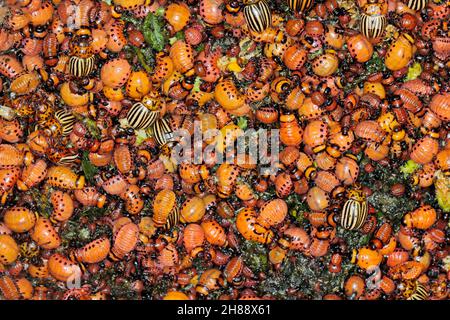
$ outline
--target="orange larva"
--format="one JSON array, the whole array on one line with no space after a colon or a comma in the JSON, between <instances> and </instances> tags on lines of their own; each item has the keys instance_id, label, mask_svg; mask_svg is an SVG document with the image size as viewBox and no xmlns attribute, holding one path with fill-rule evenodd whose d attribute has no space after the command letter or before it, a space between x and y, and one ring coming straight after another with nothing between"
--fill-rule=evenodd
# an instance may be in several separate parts
<instances>
[{"instance_id":1,"label":"orange larva","mask_svg":"<svg viewBox=\"0 0 450 320\"><path fill-rule=\"evenodd\" d=\"M387 243L389 240L391 236L392 232L392 226L388 223L386 222L382 224L375 233L375 237L384 243Z\"/></svg>"},{"instance_id":2,"label":"orange larva","mask_svg":"<svg viewBox=\"0 0 450 320\"><path fill-rule=\"evenodd\" d=\"M309 248L311 242L310 238L308 234L304 229L297 227L291 227L284 231L283 237L287 239L289 242L289 248L292 250L297 250L301 251L305 250Z\"/></svg>"},{"instance_id":3,"label":"orange larva","mask_svg":"<svg viewBox=\"0 0 450 320\"><path fill-rule=\"evenodd\" d=\"M84 206L93 207L91 206L96 206L101 209L104 205L106 201L106 196L103 195L99 193L95 187L83 187L85 188L79 190L75 190L74 193L75 199L79 202Z\"/></svg>"},{"instance_id":4,"label":"orange larva","mask_svg":"<svg viewBox=\"0 0 450 320\"><path fill-rule=\"evenodd\" d=\"M298 45L293 45L288 48L285 52L283 57L283 61L287 68L291 70L300 70L303 66L307 59L307 51Z\"/></svg>"},{"instance_id":5,"label":"orange larva","mask_svg":"<svg viewBox=\"0 0 450 320\"><path fill-rule=\"evenodd\" d=\"M446 149L442 150L437 154L435 159L435 163L439 168L440 170L447 171L450 169L450 149Z\"/></svg>"},{"instance_id":6,"label":"orange larva","mask_svg":"<svg viewBox=\"0 0 450 320\"><path fill-rule=\"evenodd\" d=\"M164 14L164 18L166 19L173 28L174 32L177 32L183 29L187 24L190 18L190 12L189 8L186 4L182 3L183 4L171 3L166 9Z\"/></svg>"},{"instance_id":7,"label":"orange larva","mask_svg":"<svg viewBox=\"0 0 450 320\"><path fill-rule=\"evenodd\" d=\"M437 216L435 209L429 205L424 205L409 213L404 216L404 222L408 228L412 228L411 227L420 229L424 230L429 228L436 222Z\"/></svg>"},{"instance_id":8,"label":"orange larva","mask_svg":"<svg viewBox=\"0 0 450 320\"><path fill-rule=\"evenodd\" d=\"M21 178L17 183L19 190L25 191L35 186L44 180L47 175L47 164L44 160L40 159L34 163L24 168Z\"/></svg>"},{"instance_id":9,"label":"orange larva","mask_svg":"<svg viewBox=\"0 0 450 320\"><path fill-rule=\"evenodd\" d=\"M114 149L113 155L113 159L116 167L122 174L126 174L130 172L131 171L133 167L132 158L131 153L128 146L123 144L121 144Z\"/></svg>"},{"instance_id":10,"label":"orange larva","mask_svg":"<svg viewBox=\"0 0 450 320\"><path fill-rule=\"evenodd\" d=\"M28 271L28 274L33 278L39 279L43 279L48 278L49 274L47 261L45 261L41 264L43 265L38 265L30 264L27 271Z\"/></svg>"},{"instance_id":11,"label":"orange larva","mask_svg":"<svg viewBox=\"0 0 450 320\"><path fill-rule=\"evenodd\" d=\"M45 249L54 249L58 248L61 244L61 239L58 233L52 225L49 219L41 217L39 217L37 221L31 234L31 238L36 242L36 244Z\"/></svg>"},{"instance_id":12,"label":"orange larva","mask_svg":"<svg viewBox=\"0 0 450 320\"><path fill-rule=\"evenodd\" d=\"M218 186L217 188L219 197L224 198L229 197L234 189L239 173L239 167L232 164L224 163L219 166L216 172L217 177L218 181Z\"/></svg>"},{"instance_id":13,"label":"orange larva","mask_svg":"<svg viewBox=\"0 0 450 320\"><path fill-rule=\"evenodd\" d=\"M316 176L314 180L316 186L329 193L333 193L333 197L339 195L340 191L340 190L335 189L340 185L340 182L338 178L331 172L327 171L319 171ZM335 195L333 191L337 192Z\"/></svg>"},{"instance_id":14,"label":"orange larva","mask_svg":"<svg viewBox=\"0 0 450 320\"><path fill-rule=\"evenodd\" d=\"M208 242L213 245L222 246L226 246L227 244L227 239L225 231L222 226L220 226L218 222L214 220L208 220L210 221L205 221L201 223L201 226L205 234L205 237Z\"/></svg>"},{"instance_id":15,"label":"orange larva","mask_svg":"<svg viewBox=\"0 0 450 320\"><path fill-rule=\"evenodd\" d=\"M321 211L325 209L329 206L330 201L330 197L328 193L325 192L325 191L318 187L313 187L308 191L307 198L307 202L309 207L314 211Z\"/></svg>"},{"instance_id":16,"label":"orange larva","mask_svg":"<svg viewBox=\"0 0 450 320\"><path fill-rule=\"evenodd\" d=\"M245 208L238 213L236 220L236 227L239 232L245 239L257 242L264 244L268 244L272 242L274 236L273 232L269 229L263 227L256 222L256 211L252 208Z\"/></svg>"},{"instance_id":17,"label":"orange larva","mask_svg":"<svg viewBox=\"0 0 450 320\"><path fill-rule=\"evenodd\" d=\"M419 164L425 164L431 162L436 154L438 153L439 147L438 141L430 136L426 136L416 142L412 148L410 155L411 160Z\"/></svg>"},{"instance_id":18,"label":"orange larva","mask_svg":"<svg viewBox=\"0 0 450 320\"><path fill-rule=\"evenodd\" d=\"M66 282L70 280L74 280L77 276L81 276L81 271L80 267L76 264L72 262L66 257L59 253L55 253L51 255L48 261L48 269L51 276L57 280L61 281Z\"/></svg>"},{"instance_id":19,"label":"orange larva","mask_svg":"<svg viewBox=\"0 0 450 320\"><path fill-rule=\"evenodd\" d=\"M145 204L143 199L140 194L140 188L136 185L134 184L130 184L122 194L120 194L121 199L125 201L125 208L128 213L132 215L136 215L140 213L142 210Z\"/></svg>"},{"instance_id":20,"label":"orange larva","mask_svg":"<svg viewBox=\"0 0 450 320\"><path fill-rule=\"evenodd\" d=\"M379 124L375 121L371 121L367 120L368 121L363 121L358 123L354 131L356 135L357 136L362 139L370 141L379 142L380 142L384 139L385 135L384 131Z\"/></svg>"},{"instance_id":21,"label":"orange larva","mask_svg":"<svg viewBox=\"0 0 450 320\"><path fill-rule=\"evenodd\" d=\"M185 73L191 70L194 66L194 53L192 47L183 40L178 40L171 46L170 53L170 57L174 65L174 69L182 73Z\"/></svg>"},{"instance_id":22,"label":"orange larva","mask_svg":"<svg viewBox=\"0 0 450 320\"><path fill-rule=\"evenodd\" d=\"M335 168L336 164L336 158L332 156L327 152L322 152L316 155L315 161L317 165L317 167L323 170L331 170ZM316 170L315 167L314 170Z\"/></svg>"},{"instance_id":23,"label":"orange larva","mask_svg":"<svg viewBox=\"0 0 450 320\"><path fill-rule=\"evenodd\" d=\"M230 80L222 80L217 84L215 88L214 95L216 100L226 111L230 111L235 110L243 106L245 102L245 96L239 92L234 83Z\"/></svg>"},{"instance_id":24,"label":"orange larva","mask_svg":"<svg viewBox=\"0 0 450 320\"><path fill-rule=\"evenodd\" d=\"M319 56L312 61L312 69L315 74L321 77L325 77L330 76L334 74L338 68L339 64L339 60L336 55L336 54L329 52L327 52Z\"/></svg>"},{"instance_id":25,"label":"orange larva","mask_svg":"<svg viewBox=\"0 0 450 320\"><path fill-rule=\"evenodd\" d=\"M290 175L287 173L281 173L276 177L275 181L275 185L276 195L281 198L285 198L292 192L293 188L293 182Z\"/></svg>"},{"instance_id":26,"label":"orange larva","mask_svg":"<svg viewBox=\"0 0 450 320\"><path fill-rule=\"evenodd\" d=\"M0 138L5 141L11 143L16 143L20 141L24 134L24 133L20 124L18 120L16 119L11 121L7 121L2 119L0 119L0 125L1 123L0 132Z\"/></svg>"},{"instance_id":27,"label":"orange larva","mask_svg":"<svg viewBox=\"0 0 450 320\"><path fill-rule=\"evenodd\" d=\"M4 144L0 144L0 169L6 169L11 168L16 166L20 166L23 164L24 158L23 153L18 150L12 145Z\"/></svg>"},{"instance_id":28,"label":"orange larva","mask_svg":"<svg viewBox=\"0 0 450 320\"><path fill-rule=\"evenodd\" d=\"M102 185L102 187L106 193L113 195L118 195L123 194L128 186L128 184L124 177L120 175L115 175L117 176L112 177L104 182Z\"/></svg>"},{"instance_id":29,"label":"orange larva","mask_svg":"<svg viewBox=\"0 0 450 320\"><path fill-rule=\"evenodd\" d=\"M201 0L199 6L199 13L202 18L202 20L208 24L213 25L219 24L223 21L224 17L222 10L222 5L223 1L219 0Z\"/></svg>"},{"instance_id":30,"label":"orange larva","mask_svg":"<svg viewBox=\"0 0 450 320\"><path fill-rule=\"evenodd\" d=\"M280 138L281 142L287 146L298 146L302 142L303 130L299 124L294 114L285 114L280 116Z\"/></svg>"},{"instance_id":31,"label":"orange larva","mask_svg":"<svg viewBox=\"0 0 450 320\"><path fill-rule=\"evenodd\" d=\"M281 199L274 199L263 204L263 206L261 207L259 215L256 221L262 226L266 228L277 225L283 222L288 212L288 207L285 201Z\"/></svg>"},{"instance_id":32,"label":"orange larva","mask_svg":"<svg viewBox=\"0 0 450 320\"><path fill-rule=\"evenodd\" d=\"M361 297L364 293L365 289L365 282L363 278L361 276L357 275L351 275L346 281L344 286L344 290L347 297L348 298L352 300L356 300Z\"/></svg>"},{"instance_id":33,"label":"orange larva","mask_svg":"<svg viewBox=\"0 0 450 320\"><path fill-rule=\"evenodd\" d=\"M206 211L205 205L202 199L196 196L186 200L183 204L181 208L181 221L190 223L192 222L196 222L200 221L203 217Z\"/></svg>"},{"instance_id":34,"label":"orange larva","mask_svg":"<svg viewBox=\"0 0 450 320\"><path fill-rule=\"evenodd\" d=\"M106 44L107 49L112 52L120 52L127 43L127 38L125 37L124 30L125 25L124 21L115 19L111 19L109 23L105 26L105 30L108 37L107 38L108 40Z\"/></svg>"},{"instance_id":35,"label":"orange larva","mask_svg":"<svg viewBox=\"0 0 450 320\"><path fill-rule=\"evenodd\" d=\"M0 292L5 300L19 300L21 296L19 292L15 282L10 276L6 275L1 277L0 278Z\"/></svg>"},{"instance_id":36,"label":"orange larva","mask_svg":"<svg viewBox=\"0 0 450 320\"><path fill-rule=\"evenodd\" d=\"M47 177L47 182L50 186L57 187L64 189L79 189L83 188L85 181L85 176L79 176L75 173L69 168L65 166L53 166L48 170Z\"/></svg>"},{"instance_id":37,"label":"orange larva","mask_svg":"<svg viewBox=\"0 0 450 320\"><path fill-rule=\"evenodd\" d=\"M152 81L155 83L160 83L164 80L168 78L173 72L174 68L173 62L171 58L162 54L158 54L156 57L156 63L152 77Z\"/></svg>"},{"instance_id":38,"label":"orange larva","mask_svg":"<svg viewBox=\"0 0 450 320\"><path fill-rule=\"evenodd\" d=\"M176 201L176 197L175 193L171 190L161 190L156 196L153 203L153 219L155 226L160 227L164 226L167 222L169 216L173 210L176 210L177 206Z\"/></svg>"},{"instance_id":39,"label":"orange larva","mask_svg":"<svg viewBox=\"0 0 450 320\"><path fill-rule=\"evenodd\" d=\"M34 288L32 284L27 278L23 277L19 278L16 278L15 283L18 290L23 299L28 300L32 298L34 292Z\"/></svg>"},{"instance_id":40,"label":"orange larva","mask_svg":"<svg viewBox=\"0 0 450 320\"><path fill-rule=\"evenodd\" d=\"M378 251L369 249L367 248L361 248L358 250L354 249L352 261L354 262L356 259L356 264L361 268L365 270L369 270L371 268L379 266L383 258L383 257Z\"/></svg>"},{"instance_id":41,"label":"orange larva","mask_svg":"<svg viewBox=\"0 0 450 320\"><path fill-rule=\"evenodd\" d=\"M337 163L335 169L335 174L338 179L345 185L350 185L354 183L357 179L359 174L359 167L357 163L353 158L346 156L341 158L340 158Z\"/></svg>"},{"instance_id":42,"label":"orange larva","mask_svg":"<svg viewBox=\"0 0 450 320\"><path fill-rule=\"evenodd\" d=\"M423 105L419 98L414 94L410 91L405 89L399 89L395 91L395 95L399 95L403 103L403 107L408 111L412 112L414 114L418 112L422 109Z\"/></svg>"},{"instance_id":43,"label":"orange larva","mask_svg":"<svg viewBox=\"0 0 450 320\"><path fill-rule=\"evenodd\" d=\"M438 94L433 97L430 103L430 109L443 121L449 121L450 119L450 96L449 92L444 94Z\"/></svg>"},{"instance_id":44,"label":"orange larva","mask_svg":"<svg viewBox=\"0 0 450 320\"><path fill-rule=\"evenodd\" d=\"M107 61L102 67L101 70L101 79L104 85L108 87L114 88L118 88L124 85L127 81L131 73L131 67L127 60L118 58Z\"/></svg>"},{"instance_id":45,"label":"orange larva","mask_svg":"<svg viewBox=\"0 0 450 320\"><path fill-rule=\"evenodd\" d=\"M36 222L36 215L30 210L24 207L12 207L7 210L4 214L4 222L7 227L14 232L21 233L27 232L33 228Z\"/></svg>"},{"instance_id":46,"label":"orange larva","mask_svg":"<svg viewBox=\"0 0 450 320\"><path fill-rule=\"evenodd\" d=\"M300 155L300 152L298 148L294 147L285 147L279 154L279 158L282 163L286 166L290 166L294 164L295 164Z\"/></svg>"},{"instance_id":47,"label":"orange larva","mask_svg":"<svg viewBox=\"0 0 450 320\"><path fill-rule=\"evenodd\" d=\"M4 196L13 188L17 181L19 177L20 172L20 168L18 167L14 167L10 169L0 169L0 191L4 193ZM5 200L7 199L1 199L3 200L1 201Z\"/></svg>"},{"instance_id":48,"label":"orange larva","mask_svg":"<svg viewBox=\"0 0 450 320\"><path fill-rule=\"evenodd\" d=\"M40 83L40 79L37 73L35 72L24 72L17 77L11 82L10 86L10 90L15 93L19 95L25 95L30 93L34 91Z\"/></svg>"},{"instance_id":49,"label":"orange larva","mask_svg":"<svg viewBox=\"0 0 450 320\"><path fill-rule=\"evenodd\" d=\"M73 213L74 209L74 205L73 201L71 197L68 193L57 190L53 191L50 197L50 200L53 206L53 211L51 217L51 221L57 221L61 222L69 220Z\"/></svg>"},{"instance_id":50,"label":"orange larva","mask_svg":"<svg viewBox=\"0 0 450 320\"><path fill-rule=\"evenodd\" d=\"M207 295L208 295L210 291L213 291L219 288L223 283L222 274L220 270L216 269L209 269L202 273L199 280L198 284L196 287L196 291L201 294L206 296Z\"/></svg>"},{"instance_id":51,"label":"orange larva","mask_svg":"<svg viewBox=\"0 0 450 320\"><path fill-rule=\"evenodd\" d=\"M350 55L356 60L360 63L367 62L372 57L373 53L373 46L370 42L364 35L360 34L355 34L357 35L352 36L347 39L347 44Z\"/></svg>"},{"instance_id":52,"label":"orange larva","mask_svg":"<svg viewBox=\"0 0 450 320\"><path fill-rule=\"evenodd\" d=\"M379 161L387 157L390 151L388 143L385 143L379 144L375 142L369 142L367 145L366 149L364 151L368 158L374 161Z\"/></svg>"},{"instance_id":53,"label":"orange larva","mask_svg":"<svg viewBox=\"0 0 450 320\"><path fill-rule=\"evenodd\" d=\"M394 281L388 277L387 276L383 276L381 279L380 283L380 287L382 291L386 294L390 294L394 292L396 288L396 285Z\"/></svg>"},{"instance_id":54,"label":"orange larva","mask_svg":"<svg viewBox=\"0 0 450 320\"><path fill-rule=\"evenodd\" d=\"M174 244L170 243L165 247L165 248L161 250L158 260L159 264L163 267L173 267L179 264L179 255L177 250Z\"/></svg>"},{"instance_id":55,"label":"orange larva","mask_svg":"<svg viewBox=\"0 0 450 320\"><path fill-rule=\"evenodd\" d=\"M316 238L314 238L311 243L310 248L309 246L309 251L312 256L316 258L321 257L326 255L329 249L330 244L330 240L324 240Z\"/></svg>"},{"instance_id":56,"label":"orange larva","mask_svg":"<svg viewBox=\"0 0 450 320\"><path fill-rule=\"evenodd\" d=\"M182 162L178 167L179 174L182 179L188 183L193 184L200 182L202 179L206 179L208 177L209 173L208 169L203 164L202 166L193 164L188 162Z\"/></svg>"},{"instance_id":57,"label":"orange larva","mask_svg":"<svg viewBox=\"0 0 450 320\"><path fill-rule=\"evenodd\" d=\"M250 184L243 183L239 183L236 185L235 192L236 197L243 201L250 201L254 199L255 199L253 190L252 189L249 185Z\"/></svg>"},{"instance_id":58,"label":"orange larva","mask_svg":"<svg viewBox=\"0 0 450 320\"><path fill-rule=\"evenodd\" d=\"M408 252L402 249L398 248L391 253L387 256L386 265L389 267L393 267L408 261L409 257L409 256Z\"/></svg>"},{"instance_id":59,"label":"orange larva","mask_svg":"<svg viewBox=\"0 0 450 320\"><path fill-rule=\"evenodd\" d=\"M224 270L224 275L226 279L229 283L238 283L243 280L240 276L243 270L244 266L244 262L243 258L239 256L240 257L233 257L227 264Z\"/></svg>"},{"instance_id":60,"label":"orange larva","mask_svg":"<svg viewBox=\"0 0 450 320\"><path fill-rule=\"evenodd\" d=\"M316 104L312 101L311 97L308 97L304 99L303 103L298 110L300 116L302 116L307 120L312 120L317 118L321 116L323 113L325 109L321 108L320 106Z\"/></svg>"},{"instance_id":61,"label":"orange larva","mask_svg":"<svg viewBox=\"0 0 450 320\"><path fill-rule=\"evenodd\" d=\"M5 234L1 234L0 237L0 263L4 265L9 265L15 262L17 258L19 255L19 248L15 240L9 235Z\"/></svg>"},{"instance_id":62,"label":"orange larva","mask_svg":"<svg viewBox=\"0 0 450 320\"><path fill-rule=\"evenodd\" d=\"M323 145L327 139L328 135L328 127L325 122L319 120L315 120L309 122L304 131L303 136L303 142L307 145L313 148Z\"/></svg>"},{"instance_id":63,"label":"orange larva","mask_svg":"<svg viewBox=\"0 0 450 320\"><path fill-rule=\"evenodd\" d=\"M0 74L1 74L10 79L12 79L18 76L23 70L22 64L14 57L9 55L1 55L0 58Z\"/></svg>"},{"instance_id":64,"label":"orange larva","mask_svg":"<svg viewBox=\"0 0 450 320\"><path fill-rule=\"evenodd\" d=\"M104 260L108 255L110 251L111 244L109 239L105 237L102 237L91 242L79 249L75 250L74 257L77 261L85 263L98 263Z\"/></svg>"},{"instance_id":65,"label":"orange larva","mask_svg":"<svg viewBox=\"0 0 450 320\"><path fill-rule=\"evenodd\" d=\"M110 257L114 260L120 260L124 258L127 254L134 250L137 244L139 236L139 227L135 224L130 222L126 223L126 222L119 228L114 233L114 238L113 247L110 253Z\"/></svg>"},{"instance_id":66,"label":"orange larva","mask_svg":"<svg viewBox=\"0 0 450 320\"><path fill-rule=\"evenodd\" d=\"M194 223L191 223L186 226L183 233L183 242L187 252L191 252L194 249L202 246L205 240L205 234L202 227L198 224Z\"/></svg>"}]
</instances>

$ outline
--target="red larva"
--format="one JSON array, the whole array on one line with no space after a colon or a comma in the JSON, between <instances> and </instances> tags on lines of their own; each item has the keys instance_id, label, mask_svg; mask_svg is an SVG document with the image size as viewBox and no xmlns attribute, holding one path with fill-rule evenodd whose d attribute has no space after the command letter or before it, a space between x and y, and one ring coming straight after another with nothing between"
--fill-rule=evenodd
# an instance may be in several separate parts
<instances>
[{"instance_id":1,"label":"red larva","mask_svg":"<svg viewBox=\"0 0 450 320\"><path fill-rule=\"evenodd\" d=\"M9 55L1 55L0 58L0 74L1 74L10 79L12 79L19 75L23 70L22 64L14 57Z\"/></svg>"},{"instance_id":2,"label":"red larva","mask_svg":"<svg viewBox=\"0 0 450 320\"><path fill-rule=\"evenodd\" d=\"M439 148L438 142L436 139L426 136L418 141L413 145L410 155L411 159L415 162L419 164L426 164L432 161L434 157L438 152Z\"/></svg>"}]
</instances>

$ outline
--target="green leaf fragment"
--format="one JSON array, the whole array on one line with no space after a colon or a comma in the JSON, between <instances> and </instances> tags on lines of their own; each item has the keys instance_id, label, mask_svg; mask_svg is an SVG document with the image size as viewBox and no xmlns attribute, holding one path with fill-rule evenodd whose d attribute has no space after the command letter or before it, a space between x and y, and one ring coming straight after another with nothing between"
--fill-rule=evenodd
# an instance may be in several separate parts
<instances>
[{"instance_id":1,"label":"green leaf fragment","mask_svg":"<svg viewBox=\"0 0 450 320\"><path fill-rule=\"evenodd\" d=\"M88 182L92 184L94 183L94 177L98 172L98 168L91 163L88 156L90 152L86 151L85 151L82 158L81 165L85 177Z\"/></svg>"},{"instance_id":2,"label":"green leaf fragment","mask_svg":"<svg viewBox=\"0 0 450 320\"><path fill-rule=\"evenodd\" d=\"M422 72L422 68L420 63L416 62L414 64L409 67L408 72L406 76L405 81L413 80L419 77Z\"/></svg>"}]
</instances>

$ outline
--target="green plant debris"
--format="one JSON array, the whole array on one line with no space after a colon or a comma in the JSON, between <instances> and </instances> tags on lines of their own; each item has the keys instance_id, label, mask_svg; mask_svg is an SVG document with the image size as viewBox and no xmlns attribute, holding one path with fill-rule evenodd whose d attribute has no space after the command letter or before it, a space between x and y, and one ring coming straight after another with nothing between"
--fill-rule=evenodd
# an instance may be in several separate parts
<instances>
[{"instance_id":1,"label":"green plant debris","mask_svg":"<svg viewBox=\"0 0 450 320\"><path fill-rule=\"evenodd\" d=\"M391 221L396 222L400 221L404 214L418 207L418 202L405 197L397 197L385 192L374 192L371 196L367 197L369 202L374 208L378 210Z\"/></svg>"},{"instance_id":2,"label":"green plant debris","mask_svg":"<svg viewBox=\"0 0 450 320\"><path fill-rule=\"evenodd\" d=\"M418 78L422 72L422 68L420 63L416 62L415 63L411 65L408 69L408 72L404 80L407 81L413 80Z\"/></svg>"},{"instance_id":3,"label":"green plant debris","mask_svg":"<svg viewBox=\"0 0 450 320\"><path fill-rule=\"evenodd\" d=\"M264 245L256 242L250 241L244 239L241 244L240 249L244 260L246 265L256 274L260 272L266 272L269 267L269 263L267 255L267 247Z\"/></svg>"},{"instance_id":4,"label":"green plant debris","mask_svg":"<svg viewBox=\"0 0 450 320\"><path fill-rule=\"evenodd\" d=\"M436 197L439 207L445 212L450 212L450 176L443 173L444 172L439 171L435 174L436 178L436 179L434 184Z\"/></svg>"},{"instance_id":5,"label":"green plant debris","mask_svg":"<svg viewBox=\"0 0 450 320\"><path fill-rule=\"evenodd\" d=\"M156 13L149 13L145 19L142 25L142 30L146 43L152 48L156 51L162 51L167 43L168 39L167 33L164 28L164 22L163 18Z\"/></svg>"},{"instance_id":6,"label":"green plant debris","mask_svg":"<svg viewBox=\"0 0 450 320\"><path fill-rule=\"evenodd\" d=\"M94 177L98 172L98 168L91 163L89 159L89 151L85 151L84 153L83 151L83 156L81 161L81 165L84 175L86 179L90 184L94 184Z\"/></svg>"},{"instance_id":7,"label":"green plant debris","mask_svg":"<svg viewBox=\"0 0 450 320\"><path fill-rule=\"evenodd\" d=\"M342 271L336 275L328 272L327 266L330 256L326 256L321 259L315 259L309 258L298 252L292 254L293 263L288 257L283 263L279 272L270 271L267 276L258 286L258 290L262 293L269 293L280 299L296 299L300 298L321 299L325 294L342 292L342 285L347 277L355 271L355 266L350 264L346 258L342 264ZM288 289L297 291L295 296L288 295Z\"/></svg>"},{"instance_id":8,"label":"green plant debris","mask_svg":"<svg viewBox=\"0 0 450 320\"><path fill-rule=\"evenodd\" d=\"M237 125L240 129L245 130L247 127L248 123L248 119L245 117L238 117L237 120Z\"/></svg>"},{"instance_id":9,"label":"green plant debris","mask_svg":"<svg viewBox=\"0 0 450 320\"><path fill-rule=\"evenodd\" d=\"M101 133L97 125L96 121L87 117L86 117L82 119L82 120L89 132L95 140L96 139L100 139L101 137Z\"/></svg>"},{"instance_id":10,"label":"green plant debris","mask_svg":"<svg viewBox=\"0 0 450 320\"><path fill-rule=\"evenodd\" d=\"M416 163L412 160L408 160L405 164L400 167L400 172L403 173L404 177L406 177L412 174L416 171L421 168L421 165Z\"/></svg>"}]
</instances>

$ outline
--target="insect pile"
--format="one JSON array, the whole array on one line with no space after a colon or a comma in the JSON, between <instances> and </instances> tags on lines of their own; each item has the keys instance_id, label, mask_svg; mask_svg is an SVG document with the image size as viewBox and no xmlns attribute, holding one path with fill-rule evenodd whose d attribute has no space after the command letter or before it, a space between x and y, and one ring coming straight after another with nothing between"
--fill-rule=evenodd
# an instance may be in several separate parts
<instances>
[{"instance_id":1,"label":"insect pile","mask_svg":"<svg viewBox=\"0 0 450 320\"><path fill-rule=\"evenodd\" d=\"M180 299L350 299L354 300L399 299L440 300L449 298L450 264L450 80L450 5L440 0L4 0L0 13L0 299L29 299ZM267 149L242 138L267 133ZM257 145L260 151L256 156L239 149L242 140L246 151Z\"/></svg>"}]
</instances>

